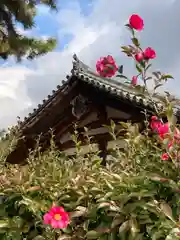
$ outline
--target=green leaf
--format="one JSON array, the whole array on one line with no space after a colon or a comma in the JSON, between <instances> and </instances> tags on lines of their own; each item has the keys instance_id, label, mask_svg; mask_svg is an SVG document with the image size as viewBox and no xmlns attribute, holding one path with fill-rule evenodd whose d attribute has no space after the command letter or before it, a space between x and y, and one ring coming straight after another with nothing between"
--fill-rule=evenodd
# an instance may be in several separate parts
<instances>
[{"instance_id":1,"label":"green leaf","mask_svg":"<svg viewBox=\"0 0 180 240\"><path fill-rule=\"evenodd\" d=\"M133 52L132 48L125 46L120 47L122 48L122 52L126 53L128 57L129 56L132 56L132 50Z\"/></svg>"},{"instance_id":2,"label":"green leaf","mask_svg":"<svg viewBox=\"0 0 180 240\"><path fill-rule=\"evenodd\" d=\"M136 219L131 219L129 223L130 223L131 232L134 233L140 232L139 231L138 224Z\"/></svg>"},{"instance_id":3,"label":"green leaf","mask_svg":"<svg viewBox=\"0 0 180 240\"><path fill-rule=\"evenodd\" d=\"M152 64L148 64L145 68L146 72L152 65Z\"/></svg>"},{"instance_id":4,"label":"green leaf","mask_svg":"<svg viewBox=\"0 0 180 240\"><path fill-rule=\"evenodd\" d=\"M80 206L79 206L75 209L77 210L71 213L71 218L73 218L83 216L87 213L87 208Z\"/></svg>"},{"instance_id":5,"label":"green leaf","mask_svg":"<svg viewBox=\"0 0 180 240\"><path fill-rule=\"evenodd\" d=\"M0 228L5 228L9 227L9 220L7 219L3 219L5 220L0 220Z\"/></svg>"},{"instance_id":6,"label":"green leaf","mask_svg":"<svg viewBox=\"0 0 180 240\"><path fill-rule=\"evenodd\" d=\"M167 110L167 115L168 121L171 125L172 124L173 116L173 108L172 104L168 103Z\"/></svg>"},{"instance_id":7,"label":"green leaf","mask_svg":"<svg viewBox=\"0 0 180 240\"><path fill-rule=\"evenodd\" d=\"M132 53L125 51L121 51L123 52L129 57L133 56L132 55Z\"/></svg>"},{"instance_id":8,"label":"green leaf","mask_svg":"<svg viewBox=\"0 0 180 240\"><path fill-rule=\"evenodd\" d=\"M39 235L34 238L32 239L35 240L45 240L45 238L43 236ZM58 237L58 239L59 239L59 238ZM65 240L65 239L64 238L64 240Z\"/></svg>"},{"instance_id":9,"label":"green leaf","mask_svg":"<svg viewBox=\"0 0 180 240\"><path fill-rule=\"evenodd\" d=\"M137 64L136 63L136 68L139 73L143 72L142 71L141 67Z\"/></svg>"},{"instance_id":10,"label":"green leaf","mask_svg":"<svg viewBox=\"0 0 180 240\"><path fill-rule=\"evenodd\" d=\"M125 24L125 26L131 29L132 29L131 25L129 24Z\"/></svg>"},{"instance_id":11,"label":"green leaf","mask_svg":"<svg viewBox=\"0 0 180 240\"><path fill-rule=\"evenodd\" d=\"M166 203L162 203L161 202L160 207L163 212L169 219L173 220L172 210L170 206L168 206L170 205Z\"/></svg>"},{"instance_id":12,"label":"green leaf","mask_svg":"<svg viewBox=\"0 0 180 240\"><path fill-rule=\"evenodd\" d=\"M131 47L123 46L124 47L120 47L122 48L122 52L126 53L128 57L129 56L132 56L133 51Z\"/></svg>"},{"instance_id":13,"label":"green leaf","mask_svg":"<svg viewBox=\"0 0 180 240\"><path fill-rule=\"evenodd\" d=\"M99 204L98 209L103 208L110 207L111 204L108 202L103 202Z\"/></svg>"},{"instance_id":14,"label":"green leaf","mask_svg":"<svg viewBox=\"0 0 180 240\"><path fill-rule=\"evenodd\" d=\"M62 229L62 232L67 233L65 234L69 234L72 233L72 229L71 229L70 225L66 228Z\"/></svg>"},{"instance_id":15,"label":"green leaf","mask_svg":"<svg viewBox=\"0 0 180 240\"><path fill-rule=\"evenodd\" d=\"M131 81L129 80L123 82L126 84L131 84Z\"/></svg>"},{"instance_id":16,"label":"green leaf","mask_svg":"<svg viewBox=\"0 0 180 240\"><path fill-rule=\"evenodd\" d=\"M141 61L140 63L139 61L140 66L144 69L146 65L145 66L145 61Z\"/></svg>"},{"instance_id":17,"label":"green leaf","mask_svg":"<svg viewBox=\"0 0 180 240\"><path fill-rule=\"evenodd\" d=\"M112 221L111 228L113 228L121 224L123 220L123 218L119 218L121 217L117 218L116 218Z\"/></svg>"},{"instance_id":18,"label":"green leaf","mask_svg":"<svg viewBox=\"0 0 180 240\"><path fill-rule=\"evenodd\" d=\"M83 216L87 213L87 209L85 207L84 211L82 208L82 210L78 210L71 213L71 218L74 218Z\"/></svg>"},{"instance_id":19,"label":"green leaf","mask_svg":"<svg viewBox=\"0 0 180 240\"><path fill-rule=\"evenodd\" d=\"M60 236L56 239L59 240L71 240L72 238L70 236L66 235L61 235L63 236Z\"/></svg>"},{"instance_id":20,"label":"green leaf","mask_svg":"<svg viewBox=\"0 0 180 240\"><path fill-rule=\"evenodd\" d=\"M152 77L148 77L144 79L147 80L145 81L150 80L152 79Z\"/></svg>"},{"instance_id":21,"label":"green leaf","mask_svg":"<svg viewBox=\"0 0 180 240\"><path fill-rule=\"evenodd\" d=\"M161 78L163 80L170 79L174 79L172 75L166 74L167 75L162 75Z\"/></svg>"},{"instance_id":22,"label":"green leaf","mask_svg":"<svg viewBox=\"0 0 180 240\"><path fill-rule=\"evenodd\" d=\"M133 36L135 33L133 28L132 28L130 24L128 24L124 25L128 28L128 31L129 29Z\"/></svg>"},{"instance_id":23,"label":"green leaf","mask_svg":"<svg viewBox=\"0 0 180 240\"><path fill-rule=\"evenodd\" d=\"M145 87L140 85L136 85L135 88L140 94L143 94L145 91Z\"/></svg>"},{"instance_id":24,"label":"green leaf","mask_svg":"<svg viewBox=\"0 0 180 240\"><path fill-rule=\"evenodd\" d=\"M119 228L119 233L125 232L129 229L130 225L129 226L129 221L125 221L124 224L123 222Z\"/></svg>"},{"instance_id":25,"label":"green leaf","mask_svg":"<svg viewBox=\"0 0 180 240\"><path fill-rule=\"evenodd\" d=\"M140 44L137 38L135 38L135 37L131 39L133 43L137 48L138 46L139 48Z\"/></svg>"},{"instance_id":26,"label":"green leaf","mask_svg":"<svg viewBox=\"0 0 180 240\"><path fill-rule=\"evenodd\" d=\"M161 75L161 73L159 72L152 72L153 75L158 79L160 79Z\"/></svg>"},{"instance_id":27,"label":"green leaf","mask_svg":"<svg viewBox=\"0 0 180 240\"><path fill-rule=\"evenodd\" d=\"M159 87L164 85L162 84L158 84L154 87L154 91Z\"/></svg>"},{"instance_id":28,"label":"green leaf","mask_svg":"<svg viewBox=\"0 0 180 240\"><path fill-rule=\"evenodd\" d=\"M102 235L102 234L96 231L92 230L88 232L87 231L86 238L89 239L96 239Z\"/></svg>"},{"instance_id":29,"label":"green leaf","mask_svg":"<svg viewBox=\"0 0 180 240\"><path fill-rule=\"evenodd\" d=\"M124 51L131 52L131 49L130 48L126 46L123 46L121 47Z\"/></svg>"}]
</instances>

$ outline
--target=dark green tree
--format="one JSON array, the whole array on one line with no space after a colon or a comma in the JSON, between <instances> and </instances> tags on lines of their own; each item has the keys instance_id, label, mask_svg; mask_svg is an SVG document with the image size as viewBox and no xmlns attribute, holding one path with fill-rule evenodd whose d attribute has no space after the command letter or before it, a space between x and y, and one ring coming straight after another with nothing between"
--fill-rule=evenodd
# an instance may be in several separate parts
<instances>
[{"instance_id":1,"label":"dark green tree","mask_svg":"<svg viewBox=\"0 0 180 240\"><path fill-rule=\"evenodd\" d=\"M25 55L28 59L32 59L40 55L42 55L52 50L56 45L56 40L52 38L47 39L49 40L44 40L33 38L27 37L22 34L18 33L17 28L17 23L20 23L25 30L33 28L35 26L34 19L37 13L36 10L38 4L43 4L47 5L52 9L56 10L56 5L55 0L0 0L0 58L5 59L12 55L16 57L18 61Z\"/></svg>"}]
</instances>

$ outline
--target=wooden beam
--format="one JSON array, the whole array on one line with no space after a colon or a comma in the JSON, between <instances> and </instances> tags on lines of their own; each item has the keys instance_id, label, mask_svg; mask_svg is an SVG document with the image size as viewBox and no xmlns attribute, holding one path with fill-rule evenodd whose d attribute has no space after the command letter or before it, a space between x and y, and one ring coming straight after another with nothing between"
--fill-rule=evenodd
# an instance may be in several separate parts
<instances>
[{"instance_id":1,"label":"wooden beam","mask_svg":"<svg viewBox=\"0 0 180 240\"><path fill-rule=\"evenodd\" d=\"M110 150L116 148L118 146L119 149L122 149L127 147L127 143L122 139L118 139L116 140L108 141L107 148L107 150ZM97 143L92 143L94 144L86 145L82 145L80 154L84 155L91 152L91 153L96 152L100 151L99 150L98 145ZM61 152L65 153L65 155L70 156L72 156L76 154L76 148L72 147L72 148L67 149Z\"/></svg>"},{"instance_id":2,"label":"wooden beam","mask_svg":"<svg viewBox=\"0 0 180 240\"><path fill-rule=\"evenodd\" d=\"M79 86L81 93L93 102L98 105L105 105L113 108L118 109L126 113L131 114L132 118L131 116L132 121L134 119L139 120L144 118L144 114L140 112L144 109L143 107L139 105L139 107L135 106L130 100L126 99L125 100L121 99L114 95L108 92L99 90L99 89L89 84L82 82L81 83Z\"/></svg>"},{"instance_id":3,"label":"wooden beam","mask_svg":"<svg viewBox=\"0 0 180 240\"><path fill-rule=\"evenodd\" d=\"M107 132L108 133L105 133L93 136L92 140L91 138L91 143L98 143L98 142L103 140L108 141L109 141L113 139L111 135ZM56 141L58 142L56 143L60 150L64 150L75 146L75 143L71 140L70 140L66 142L62 144L61 145L60 141ZM82 134L78 136L78 141L81 141L82 145L84 145L88 144L88 140L87 137Z\"/></svg>"},{"instance_id":4,"label":"wooden beam","mask_svg":"<svg viewBox=\"0 0 180 240\"><path fill-rule=\"evenodd\" d=\"M107 119L118 119L118 118L126 121L130 119L131 119L132 116L130 112L125 112L120 109L122 108L117 109L110 107L107 105L106 108L107 115Z\"/></svg>"},{"instance_id":5,"label":"wooden beam","mask_svg":"<svg viewBox=\"0 0 180 240\"><path fill-rule=\"evenodd\" d=\"M80 132L84 132L84 127L85 127L89 130L99 128L97 127L109 126L110 128L111 124L111 121L114 120L112 121L116 124L116 128L122 128L119 123L122 121L123 122L125 122L121 119L106 119L107 120L100 119L102 120L98 120L90 123L80 128L78 126L77 130Z\"/></svg>"},{"instance_id":6,"label":"wooden beam","mask_svg":"<svg viewBox=\"0 0 180 240\"><path fill-rule=\"evenodd\" d=\"M89 111L82 116L80 120L78 120L73 116L71 111L67 112L66 115L66 121L59 123L53 127L54 131L54 134L58 137L56 138L60 139L62 135L68 131L69 132L73 133L75 129L74 130L75 124L80 125L78 124L82 122L81 121L85 120L91 113L92 112L96 111L94 110L94 106L89 106Z\"/></svg>"}]
</instances>

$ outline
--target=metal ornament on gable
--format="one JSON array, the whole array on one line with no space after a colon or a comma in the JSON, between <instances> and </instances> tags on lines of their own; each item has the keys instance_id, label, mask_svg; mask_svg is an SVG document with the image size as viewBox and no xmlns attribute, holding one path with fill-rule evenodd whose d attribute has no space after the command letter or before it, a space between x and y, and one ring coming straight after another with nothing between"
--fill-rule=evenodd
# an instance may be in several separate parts
<instances>
[{"instance_id":1,"label":"metal ornament on gable","mask_svg":"<svg viewBox=\"0 0 180 240\"><path fill-rule=\"evenodd\" d=\"M80 94L74 98L71 102L70 104L72 105L72 112L73 116L74 116L78 119L80 119L81 116L85 114L88 110L89 101L84 97Z\"/></svg>"}]
</instances>

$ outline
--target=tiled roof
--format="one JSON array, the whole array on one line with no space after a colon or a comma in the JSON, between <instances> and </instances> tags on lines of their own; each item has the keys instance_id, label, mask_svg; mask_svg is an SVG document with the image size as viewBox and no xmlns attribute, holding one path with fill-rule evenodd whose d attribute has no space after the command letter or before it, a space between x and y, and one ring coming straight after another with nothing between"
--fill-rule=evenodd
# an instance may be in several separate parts
<instances>
[{"instance_id":1,"label":"tiled roof","mask_svg":"<svg viewBox=\"0 0 180 240\"><path fill-rule=\"evenodd\" d=\"M38 105L36 110L35 108L32 113L29 113L29 116L24 118L24 120L20 122L19 120L19 124L20 128L24 128L34 117L41 112L41 110L45 108L58 98L59 94L63 92L66 87L68 87L68 85L72 78L72 76L77 76L78 79L92 85L97 88L104 91L108 92L113 95L114 95L122 100L127 101L129 101L138 106L154 110L152 100L147 94L144 95L139 93L139 91L135 88L119 81L115 79L111 79L103 78L101 77L92 70L86 65L78 59L76 55L74 55L73 58L74 59L73 64L73 68L71 72L71 76L66 76L67 80L66 81L62 81L62 86L58 85L56 89L52 91L52 94L47 96L47 98L43 100L43 103ZM153 102L155 103L157 108L162 111L164 105L162 99L162 97L158 96L153 98Z\"/></svg>"},{"instance_id":2,"label":"tiled roof","mask_svg":"<svg viewBox=\"0 0 180 240\"><path fill-rule=\"evenodd\" d=\"M153 97L149 96L149 95L150 94L146 93L141 94L137 87L134 87L128 84L121 82L121 80L114 78L110 79L101 77L86 65L78 59L76 55L73 56L73 57L75 61L74 66L74 70L75 68L74 74L80 79L88 84L90 84L98 88L118 97L122 100L127 101L129 101L136 105L144 108L153 110L154 113L155 108L160 111L164 110L165 104L165 96L158 94L157 94ZM175 98L174 96L170 96L171 99L172 97L172 102L174 102L177 104L173 104L173 109L174 115L176 115L180 121L180 99Z\"/></svg>"},{"instance_id":3,"label":"tiled roof","mask_svg":"<svg viewBox=\"0 0 180 240\"><path fill-rule=\"evenodd\" d=\"M122 100L129 101L133 103L138 106L142 106L146 108L152 108L153 110L152 103L152 99L146 94L147 95L140 94L140 92L135 88L126 84L120 82L120 81L109 79L99 77L94 74L82 71L79 72L75 74L81 80L96 87L101 90L108 92L113 95L118 97ZM159 110L162 110L163 106L163 102L157 97L154 97L153 100Z\"/></svg>"},{"instance_id":4,"label":"tiled roof","mask_svg":"<svg viewBox=\"0 0 180 240\"><path fill-rule=\"evenodd\" d=\"M63 92L63 90L65 90L68 85L70 81L70 80L69 76L66 76L67 80L66 81L64 80L62 81L62 85L57 85L56 89L54 90L52 90L52 94L47 96L47 98L43 99L42 104L38 104L37 108L33 109L33 112L29 113L27 117L25 117L23 121L18 121L18 124L20 128L24 128L27 123L28 123L38 114L46 107L50 105L51 103L53 103L51 102L56 100L57 97L58 99L59 94Z\"/></svg>"}]
</instances>

